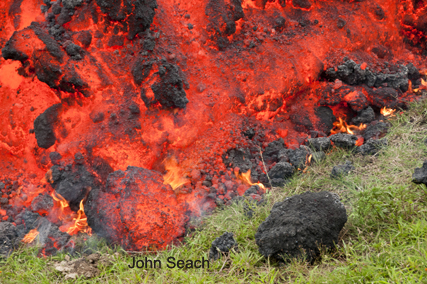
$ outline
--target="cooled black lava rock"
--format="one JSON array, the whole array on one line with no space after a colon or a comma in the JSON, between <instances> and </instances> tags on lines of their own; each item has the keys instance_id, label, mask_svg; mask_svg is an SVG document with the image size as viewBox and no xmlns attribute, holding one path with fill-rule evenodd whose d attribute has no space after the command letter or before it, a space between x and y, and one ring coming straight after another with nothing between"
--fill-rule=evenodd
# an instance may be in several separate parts
<instances>
[{"instance_id":1,"label":"cooled black lava rock","mask_svg":"<svg viewBox=\"0 0 427 284\"><path fill-rule=\"evenodd\" d=\"M51 159L52 164L57 165L59 165L60 160L62 159L62 155L60 153L56 152L51 152L49 155L50 161Z\"/></svg>"},{"instance_id":2,"label":"cooled black lava rock","mask_svg":"<svg viewBox=\"0 0 427 284\"><path fill-rule=\"evenodd\" d=\"M66 50L67 54L73 59L78 60L82 59L82 48L79 46L73 43L71 43L67 45Z\"/></svg>"},{"instance_id":3,"label":"cooled black lava rock","mask_svg":"<svg viewBox=\"0 0 427 284\"><path fill-rule=\"evenodd\" d=\"M340 133L330 136L331 141L333 142L336 147L347 148L352 148L356 146L357 137L354 135L342 133Z\"/></svg>"},{"instance_id":4,"label":"cooled black lava rock","mask_svg":"<svg viewBox=\"0 0 427 284\"><path fill-rule=\"evenodd\" d=\"M1 222L0 225L0 257L8 257L14 249L18 236L16 228L12 223L8 222Z\"/></svg>"},{"instance_id":5,"label":"cooled black lava rock","mask_svg":"<svg viewBox=\"0 0 427 284\"><path fill-rule=\"evenodd\" d=\"M360 153L363 155L374 155L376 154L382 149L388 145L387 140L386 138L380 139L379 140L370 138L372 139L370 139L362 145L360 147L356 148L356 153Z\"/></svg>"},{"instance_id":6,"label":"cooled black lava rock","mask_svg":"<svg viewBox=\"0 0 427 284\"><path fill-rule=\"evenodd\" d=\"M309 158L310 153L311 153L309 148L305 146L301 145L300 148L294 149L295 150L288 149L286 150L289 161L294 167L296 169L303 169L306 167L308 156Z\"/></svg>"},{"instance_id":7,"label":"cooled black lava rock","mask_svg":"<svg viewBox=\"0 0 427 284\"><path fill-rule=\"evenodd\" d=\"M55 104L46 110L35 119L34 124L34 130L38 146L47 149L55 144L56 138L54 131L54 125L57 120L58 113L61 108L61 104Z\"/></svg>"},{"instance_id":8,"label":"cooled black lava rock","mask_svg":"<svg viewBox=\"0 0 427 284\"><path fill-rule=\"evenodd\" d=\"M39 222L38 221L41 216L37 213L35 213L27 209L25 209L15 217L15 223L19 225L16 226L18 236L17 240L21 240L29 231L34 229L38 227Z\"/></svg>"},{"instance_id":9,"label":"cooled black lava rock","mask_svg":"<svg viewBox=\"0 0 427 284\"><path fill-rule=\"evenodd\" d=\"M184 80L181 76L178 66L166 63L159 67L160 80L152 85L151 84L151 88L155 96L155 98L162 106L170 108L184 108L188 102L184 88Z\"/></svg>"},{"instance_id":10,"label":"cooled black lava rock","mask_svg":"<svg viewBox=\"0 0 427 284\"><path fill-rule=\"evenodd\" d=\"M222 157L223 161L227 168L228 167L234 169L235 167L239 168L241 173L245 173L246 172L250 169L252 168L251 156L248 150L246 149L229 149Z\"/></svg>"},{"instance_id":11,"label":"cooled black lava rock","mask_svg":"<svg viewBox=\"0 0 427 284\"><path fill-rule=\"evenodd\" d=\"M381 108L382 107L395 108L398 106L399 102L398 100L399 96L399 92L392 88L388 87L383 87L375 90L375 91L371 90L369 93L370 96L374 105Z\"/></svg>"},{"instance_id":12,"label":"cooled black lava rock","mask_svg":"<svg viewBox=\"0 0 427 284\"><path fill-rule=\"evenodd\" d=\"M373 138L377 139L387 132L388 128L387 124L385 122L381 122L375 121L368 125L363 134L363 137L366 142L372 138Z\"/></svg>"},{"instance_id":13,"label":"cooled black lava rock","mask_svg":"<svg viewBox=\"0 0 427 284\"><path fill-rule=\"evenodd\" d=\"M312 6L311 5L310 1L306 0L293 0L292 3L295 7L301 8L308 9Z\"/></svg>"},{"instance_id":14,"label":"cooled black lava rock","mask_svg":"<svg viewBox=\"0 0 427 284\"><path fill-rule=\"evenodd\" d=\"M355 169L353 165L350 161L346 161L345 164L341 165L334 166L331 173L331 177L334 178L340 178L340 177L348 175L349 173Z\"/></svg>"},{"instance_id":15,"label":"cooled black lava rock","mask_svg":"<svg viewBox=\"0 0 427 284\"><path fill-rule=\"evenodd\" d=\"M308 145L309 147L313 147L316 151L324 151L330 149L332 146L331 141L329 137L321 137L317 138L309 138L308 141Z\"/></svg>"},{"instance_id":16,"label":"cooled black lava rock","mask_svg":"<svg viewBox=\"0 0 427 284\"><path fill-rule=\"evenodd\" d=\"M264 150L262 154L265 163L270 164L274 163L279 161L278 155L281 150L285 149L285 145L283 139L281 138L279 139L274 141L268 144L268 145Z\"/></svg>"},{"instance_id":17,"label":"cooled black lava rock","mask_svg":"<svg viewBox=\"0 0 427 284\"><path fill-rule=\"evenodd\" d=\"M305 256L307 260L311 261L320 253L318 248L319 244L328 248L333 248L338 241L338 237L340 232L347 220L346 210L344 206L340 201L338 195L328 192L322 192L314 193L306 192L306 193L288 198L281 202L275 203L270 214L267 218L259 227L255 235L255 239L261 254L265 257L274 257L279 260L285 260L289 258L300 258Z\"/></svg>"},{"instance_id":18,"label":"cooled black lava rock","mask_svg":"<svg viewBox=\"0 0 427 284\"><path fill-rule=\"evenodd\" d=\"M420 168L416 168L413 175L412 176L412 181L417 184L422 184L420 183L427 185L427 161L424 161L423 166Z\"/></svg>"},{"instance_id":19,"label":"cooled black lava rock","mask_svg":"<svg viewBox=\"0 0 427 284\"><path fill-rule=\"evenodd\" d=\"M138 33L143 32L150 27L153 21L157 4L156 0L139 0L135 1L113 0L95 0L100 7L102 12L108 14L109 18L114 21L125 21L128 26L129 30L127 37L131 41Z\"/></svg>"},{"instance_id":20,"label":"cooled black lava rock","mask_svg":"<svg viewBox=\"0 0 427 284\"><path fill-rule=\"evenodd\" d=\"M224 234L217 238L212 242L212 245L209 252L209 259L211 259L216 260L220 258L222 253L228 253L232 249L237 249L238 245L233 236L233 233L225 232Z\"/></svg>"},{"instance_id":21,"label":"cooled black lava rock","mask_svg":"<svg viewBox=\"0 0 427 284\"><path fill-rule=\"evenodd\" d=\"M241 1L239 0L223 1L225 0L209 0L207 4L205 9L205 13L208 17L209 23L206 28L209 34L211 34L211 39L217 43L218 50L222 51L229 45L229 41L228 37L236 32L236 24L235 22L244 17L243 9L241 5Z\"/></svg>"},{"instance_id":22,"label":"cooled black lava rock","mask_svg":"<svg viewBox=\"0 0 427 284\"><path fill-rule=\"evenodd\" d=\"M357 116L352 119L353 124L358 125L362 123L369 123L375 120L375 114L373 109L369 106L368 107L360 111Z\"/></svg>"},{"instance_id":23,"label":"cooled black lava rock","mask_svg":"<svg viewBox=\"0 0 427 284\"><path fill-rule=\"evenodd\" d=\"M53 198L48 194L40 194L34 198L31 204L31 207L32 211L37 212L41 214L45 213L45 214L49 213L51 209L52 209L54 204L53 202Z\"/></svg>"},{"instance_id":24,"label":"cooled black lava rock","mask_svg":"<svg viewBox=\"0 0 427 284\"><path fill-rule=\"evenodd\" d=\"M333 113L332 109L326 106L321 106L315 109L315 115L319 118L319 122L316 123L316 128L321 131L328 134L333 127L333 123L337 120Z\"/></svg>"},{"instance_id":25,"label":"cooled black lava rock","mask_svg":"<svg viewBox=\"0 0 427 284\"><path fill-rule=\"evenodd\" d=\"M268 172L268 176L270 177L272 184L272 186L282 186L284 185L286 180L293 176L294 171L294 167L289 163L285 162L279 162Z\"/></svg>"},{"instance_id":26,"label":"cooled black lava rock","mask_svg":"<svg viewBox=\"0 0 427 284\"><path fill-rule=\"evenodd\" d=\"M259 186L257 185L252 185L250 188L245 191L244 195L246 196L250 196L252 194L258 194L259 188Z\"/></svg>"},{"instance_id":27,"label":"cooled black lava rock","mask_svg":"<svg viewBox=\"0 0 427 284\"><path fill-rule=\"evenodd\" d=\"M359 65L352 60L346 60L345 62L335 68L328 68L323 75L327 80L333 81L338 78L345 83L351 85L362 85L364 84L370 87L375 87L377 88L386 85L396 90L404 92L408 91L408 81L409 71L407 66L401 65L392 66L395 70L394 72L386 73L375 73L367 68L363 70L360 63ZM415 73L412 67L411 74Z\"/></svg>"},{"instance_id":28,"label":"cooled black lava rock","mask_svg":"<svg viewBox=\"0 0 427 284\"><path fill-rule=\"evenodd\" d=\"M79 208L80 201L84 198L88 192L96 186L95 181L95 176L87 170L86 165L77 164L73 166L69 165L63 169L56 165L51 168L52 178L53 182L52 185L57 193L59 193L63 198L69 202L70 209L76 212Z\"/></svg>"}]
</instances>

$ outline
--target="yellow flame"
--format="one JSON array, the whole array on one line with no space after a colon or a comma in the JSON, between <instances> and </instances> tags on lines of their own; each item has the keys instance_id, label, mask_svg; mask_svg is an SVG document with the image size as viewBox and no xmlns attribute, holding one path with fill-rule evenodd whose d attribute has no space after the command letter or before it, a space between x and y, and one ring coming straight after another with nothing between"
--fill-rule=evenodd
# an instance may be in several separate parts
<instances>
[{"instance_id":1,"label":"yellow flame","mask_svg":"<svg viewBox=\"0 0 427 284\"><path fill-rule=\"evenodd\" d=\"M26 243L30 243L34 241L34 239L38 236L39 232L38 232L37 228L35 229L33 229L29 231L22 240L22 242Z\"/></svg>"},{"instance_id":2,"label":"yellow flame","mask_svg":"<svg viewBox=\"0 0 427 284\"><path fill-rule=\"evenodd\" d=\"M165 170L166 168L167 172L164 176L164 184L169 184L172 188L174 190L185 184L189 182L189 180L184 177L184 173L182 169L179 166L177 161L175 157L173 156L164 160Z\"/></svg>"},{"instance_id":3,"label":"yellow flame","mask_svg":"<svg viewBox=\"0 0 427 284\"><path fill-rule=\"evenodd\" d=\"M361 123L359 126L353 125L349 125L340 117L337 121L333 123L334 127L331 131L331 134L344 133L346 133L354 135L354 131L352 130L363 130L367 127L366 124Z\"/></svg>"},{"instance_id":4,"label":"yellow flame","mask_svg":"<svg viewBox=\"0 0 427 284\"><path fill-rule=\"evenodd\" d=\"M252 185L256 185L265 190L265 186L261 183L252 183L251 180L250 175L251 177L251 171L250 169L245 173L239 174L239 171L237 170L234 171L236 177L243 181L246 184L252 186Z\"/></svg>"},{"instance_id":5,"label":"yellow flame","mask_svg":"<svg viewBox=\"0 0 427 284\"><path fill-rule=\"evenodd\" d=\"M383 107L380 111L382 115L386 117L389 116L391 117L394 116L394 112L397 110L393 109L384 107L384 109Z\"/></svg>"},{"instance_id":6,"label":"yellow flame","mask_svg":"<svg viewBox=\"0 0 427 284\"><path fill-rule=\"evenodd\" d=\"M80 201L79 209L77 213L77 217L72 219L75 221L75 222L73 226L68 229L67 233L71 235L81 231L87 233L91 236L91 229L88 225L87 220L87 218L84 211L83 200Z\"/></svg>"}]
</instances>

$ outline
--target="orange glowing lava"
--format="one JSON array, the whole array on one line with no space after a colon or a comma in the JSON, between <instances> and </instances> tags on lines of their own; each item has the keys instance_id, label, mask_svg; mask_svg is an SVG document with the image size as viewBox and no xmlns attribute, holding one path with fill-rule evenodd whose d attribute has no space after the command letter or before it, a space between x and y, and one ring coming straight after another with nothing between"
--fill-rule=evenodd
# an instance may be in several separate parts
<instances>
[{"instance_id":1,"label":"orange glowing lava","mask_svg":"<svg viewBox=\"0 0 427 284\"><path fill-rule=\"evenodd\" d=\"M172 188L173 190L177 189L181 186L189 182L189 180L188 179L184 177L184 174L182 169L178 164L177 159L173 156L164 160L165 170L166 168L167 172L164 176L164 184L169 184Z\"/></svg>"}]
</instances>

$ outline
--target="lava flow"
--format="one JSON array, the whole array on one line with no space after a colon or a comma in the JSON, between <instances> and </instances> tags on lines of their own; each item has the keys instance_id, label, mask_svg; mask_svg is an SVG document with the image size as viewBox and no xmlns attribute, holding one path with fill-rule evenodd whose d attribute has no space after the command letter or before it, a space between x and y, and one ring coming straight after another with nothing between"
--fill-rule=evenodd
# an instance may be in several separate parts
<instances>
[{"instance_id":1,"label":"lava flow","mask_svg":"<svg viewBox=\"0 0 427 284\"><path fill-rule=\"evenodd\" d=\"M37 237L45 255L73 246L72 235L93 233L129 250L162 249L183 238L190 218L200 216L243 195L258 199L272 186L283 186L297 169L305 171L314 155L307 145L309 139L350 133L355 146L361 146L367 140L380 138L387 126L385 118L426 92L427 5L425 1L395 0L352 1L330 0L204 0L194 1L172 0L116 1L112 0L7 0L0 3L0 45L2 57L0 61L0 160L1 220L16 227L18 239L30 243Z\"/></svg>"}]
</instances>

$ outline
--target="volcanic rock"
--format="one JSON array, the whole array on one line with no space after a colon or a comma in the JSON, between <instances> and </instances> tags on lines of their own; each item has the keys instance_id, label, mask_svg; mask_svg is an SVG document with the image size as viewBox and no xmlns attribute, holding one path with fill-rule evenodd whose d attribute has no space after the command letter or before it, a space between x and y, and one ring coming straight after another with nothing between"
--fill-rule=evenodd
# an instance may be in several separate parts
<instances>
[{"instance_id":1,"label":"volcanic rock","mask_svg":"<svg viewBox=\"0 0 427 284\"><path fill-rule=\"evenodd\" d=\"M18 240L21 240L30 230L34 229L39 225L38 221L40 217L41 216L37 213L31 212L30 210L26 209L25 209L15 217L15 223L18 224L16 227L17 232L18 236Z\"/></svg>"},{"instance_id":2,"label":"volcanic rock","mask_svg":"<svg viewBox=\"0 0 427 284\"><path fill-rule=\"evenodd\" d=\"M366 142L372 138L377 139L387 132L388 128L387 124L385 122L381 122L375 121L368 125L363 134L363 137Z\"/></svg>"},{"instance_id":3,"label":"volcanic rock","mask_svg":"<svg viewBox=\"0 0 427 284\"><path fill-rule=\"evenodd\" d=\"M82 51L81 47L73 43L71 43L67 45L66 50L67 54L72 58L76 60L78 60L82 59Z\"/></svg>"},{"instance_id":4,"label":"volcanic rock","mask_svg":"<svg viewBox=\"0 0 427 284\"><path fill-rule=\"evenodd\" d=\"M162 106L170 108L184 108L188 102L184 88L184 82L181 76L177 65L166 63L164 65L159 67L160 80L152 85L151 84L151 88L154 94L155 98Z\"/></svg>"},{"instance_id":5,"label":"volcanic rock","mask_svg":"<svg viewBox=\"0 0 427 284\"><path fill-rule=\"evenodd\" d=\"M281 150L286 148L285 147L284 142L282 138L279 139L274 141L268 144L268 145L265 149L262 154L264 159L265 163L270 164L274 163L279 161L278 155Z\"/></svg>"},{"instance_id":6,"label":"volcanic rock","mask_svg":"<svg viewBox=\"0 0 427 284\"><path fill-rule=\"evenodd\" d=\"M356 146L357 137L354 135L342 133L338 133L331 136L330 137L331 141L333 142L336 147L345 148L352 148Z\"/></svg>"},{"instance_id":7,"label":"volcanic rock","mask_svg":"<svg viewBox=\"0 0 427 284\"><path fill-rule=\"evenodd\" d=\"M232 168L238 167L242 173L246 172L250 169L252 168L252 162L250 161L251 157L250 152L245 149L229 149L222 157L223 161L226 166Z\"/></svg>"},{"instance_id":8,"label":"volcanic rock","mask_svg":"<svg viewBox=\"0 0 427 284\"><path fill-rule=\"evenodd\" d=\"M10 255L14 248L16 243L16 240L18 236L16 228L12 223L8 222L1 222L0 225L0 257L7 257Z\"/></svg>"},{"instance_id":9,"label":"volcanic rock","mask_svg":"<svg viewBox=\"0 0 427 284\"><path fill-rule=\"evenodd\" d=\"M163 176L154 171L136 167L128 167L126 171L116 171L108 175L105 187L92 189L90 192L84 209L87 216L89 225L97 235L105 238L111 243L117 243L127 250L140 250L149 247L163 248L184 234L185 210L178 202L174 192L169 185L164 185Z\"/></svg>"},{"instance_id":10,"label":"volcanic rock","mask_svg":"<svg viewBox=\"0 0 427 284\"><path fill-rule=\"evenodd\" d=\"M373 155L377 154L380 150L388 145L387 140L386 138L380 139L379 140L371 138L369 140L359 147L356 148L356 153L360 153L363 155Z\"/></svg>"},{"instance_id":11,"label":"volcanic rock","mask_svg":"<svg viewBox=\"0 0 427 284\"><path fill-rule=\"evenodd\" d=\"M40 214L46 214L50 212L50 211L53 207L53 199L50 195L41 193L36 197L34 198L31 204L31 210Z\"/></svg>"},{"instance_id":12,"label":"volcanic rock","mask_svg":"<svg viewBox=\"0 0 427 284\"><path fill-rule=\"evenodd\" d=\"M295 150L289 149L285 150L287 155L289 159L289 163L293 165L295 169L302 169L306 167L307 161L308 158L310 154L310 150L308 147L301 145L300 148L294 149Z\"/></svg>"},{"instance_id":13,"label":"volcanic rock","mask_svg":"<svg viewBox=\"0 0 427 284\"><path fill-rule=\"evenodd\" d=\"M396 108L398 105L398 100L399 94L395 89L388 87L382 87L384 88L379 88L374 91L370 91L369 94L371 98L373 105L374 105L381 108L385 106L389 108Z\"/></svg>"},{"instance_id":14,"label":"volcanic rock","mask_svg":"<svg viewBox=\"0 0 427 284\"><path fill-rule=\"evenodd\" d=\"M357 116L352 119L353 124L358 125L362 123L369 123L375 120L375 114L373 109L369 106L368 107L360 111Z\"/></svg>"},{"instance_id":15,"label":"volcanic rock","mask_svg":"<svg viewBox=\"0 0 427 284\"><path fill-rule=\"evenodd\" d=\"M414 183L419 184L423 183L423 184L427 185L427 161L424 161L423 166L420 168L416 168L412 177Z\"/></svg>"},{"instance_id":16,"label":"volcanic rock","mask_svg":"<svg viewBox=\"0 0 427 284\"><path fill-rule=\"evenodd\" d=\"M332 109L326 106L321 106L315 109L315 115L319 118L319 122L317 123L316 124L316 128L321 131L328 134L333 127L333 123L337 120L333 113Z\"/></svg>"},{"instance_id":17,"label":"volcanic rock","mask_svg":"<svg viewBox=\"0 0 427 284\"><path fill-rule=\"evenodd\" d=\"M348 175L349 173L355 169L353 165L350 161L346 161L345 164L341 165L334 166L331 173L331 178L340 178L340 177Z\"/></svg>"},{"instance_id":18,"label":"volcanic rock","mask_svg":"<svg viewBox=\"0 0 427 284\"><path fill-rule=\"evenodd\" d=\"M271 180L272 186L282 186L284 185L286 180L293 176L294 171L294 167L289 163L285 162L279 162L268 172L268 176L269 176Z\"/></svg>"},{"instance_id":19,"label":"volcanic rock","mask_svg":"<svg viewBox=\"0 0 427 284\"><path fill-rule=\"evenodd\" d=\"M238 244L235 240L233 236L233 233L225 232L224 234L217 238L212 242L212 245L209 252L209 259L211 259L216 260L220 258L222 254L224 254L228 253L232 249L236 249L238 248Z\"/></svg>"},{"instance_id":20,"label":"volcanic rock","mask_svg":"<svg viewBox=\"0 0 427 284\"><path fill-rule=\"evenodd\" d=\"M316 151L324 151L329 149L332 147L330 138L328 137L321 137L317 138L309 138L308 141L308 145L309 147L313 147Z\"/></svg>"},{"instance_id":21,"label":"volcanic rock","mask_svg":"<svg viewBox=\"0 0 427 284\"><path fill-rule=\"evenodd\" d=\"M255 235L255 239L261 254L265 257L274 257L279 260L284 260L288 258L300 258L304 256L310 261L314 259L320 252L317 246L321 245L332 249L338 241L338 236L340 232L347 220L346 210L343 204L339 200L338 195L328 192L323 192L313 193L307 192L303 194L294 196L274 204L270 214L264 222L259 227Z\"/></svg>"},{"instance_id":22,"label":"volcanic rock","mask_svg":"<svg viewBox=\"0 0 427 284\"><path fill-rule=\"evenodd\" d=\"M74 166L70 164L63 169L55 164L51 169L52 181L52 185L57 193L59 193L64 199L68 201L71 210L78 211L80 202L87 194L90 190L96 187L95 180L95 176L87 170L85 165L78 164L74 165Z\"/></svg>"},{"instance_id":23,"label":"volcanic rock","mask_svg":"<svg viewBox=\"0 0 427 284\"><path fill-rule=\"evenodd\" d=\"M355 92L351 92L344 96L343 100L348 103L348 104L352 109L353 110L357 112L362 110L367 107L368 107L368 102L366 96L360 91L353 91Z\"/></svg>"},{"instance_id":24,"label":"volcanic rock","mask_svg":"<svg viewBox=\"0 0 427 284\"><path fill-rule=\"evenodd\" d=\"M259 186L257 185L252 185L250 188L245 191L244 195L246 196L250 196L252 194L258 194L259 188Z\"/></svg>"},{"instance_id":25,"label":"volcanic rock","mask_svg":"<svg viewBox=\"0 0 427 284\"><path fill-rule=\"evenodd\" d=\"M35 119L34 124L34 130L38 146L47 149L55 144L56 138L54 131L54 124L57 120L58 113L61 108L61 104L55 104L47 109Z\"/></svg>"}]
</instances>

